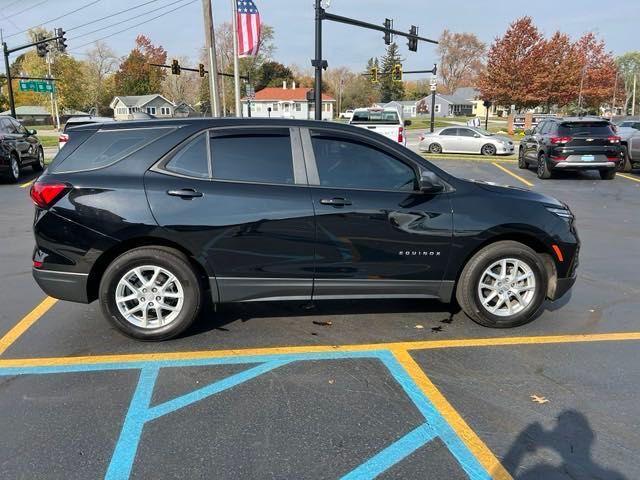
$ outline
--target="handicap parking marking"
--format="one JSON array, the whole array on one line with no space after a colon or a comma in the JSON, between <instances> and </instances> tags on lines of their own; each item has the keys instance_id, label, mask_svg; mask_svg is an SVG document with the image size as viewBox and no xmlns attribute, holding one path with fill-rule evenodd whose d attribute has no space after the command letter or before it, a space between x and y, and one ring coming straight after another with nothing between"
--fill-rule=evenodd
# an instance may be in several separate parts
<instances>
[{"instance_id":1,"label":"handicap parking marking","mask_svg":"<svg viewBox=\"0 0 640 480\"><path fill-rule=\"evenodd\" d=\"M58 300L51 297L47 297L29 313L24 317L1 338L0 339L0 355L1 355L36 322L48 311L56 304Z\"/></svg>"},{"instance_id":2,"label":"handicap parking marking","mask_svg":"<svg viewBox=\"0 0 640 480\"><path fill-rule=\"evenodd\" d=\"M621 173L617 173L616 175L623 178L636 182L640 183L640 178L638 178L628 175Z\"/></svg>"}]
</instances>

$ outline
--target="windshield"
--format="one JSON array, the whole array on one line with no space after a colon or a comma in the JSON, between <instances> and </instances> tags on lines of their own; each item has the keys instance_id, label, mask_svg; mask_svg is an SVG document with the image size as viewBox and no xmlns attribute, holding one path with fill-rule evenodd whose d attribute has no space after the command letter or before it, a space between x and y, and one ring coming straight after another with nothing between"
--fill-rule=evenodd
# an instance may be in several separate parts
<instances>
[{"instance_id":1,"label":"windshield","mask_svg":"<svg viewBox=\"0 0 640 480\"><path fill-rule=\"evenodd\" d=\"M383 124L396 125L400 123L398 113L395 111L358 111L353 114L351 123L354 124L360 123L375 124Z\"/></svg>"},{"instance_id":2,"label":"windshield","mask_svg":"<svg viewBox=\"0 0 640 480\"><path fill-rule=\"evenodd\" d=\"M587 122L583 121L581 122L565 122L560 125L558 134L562 136L598 135L613 135L614 132L610 123L601 121Z\"/></svg>"}]
</instances>

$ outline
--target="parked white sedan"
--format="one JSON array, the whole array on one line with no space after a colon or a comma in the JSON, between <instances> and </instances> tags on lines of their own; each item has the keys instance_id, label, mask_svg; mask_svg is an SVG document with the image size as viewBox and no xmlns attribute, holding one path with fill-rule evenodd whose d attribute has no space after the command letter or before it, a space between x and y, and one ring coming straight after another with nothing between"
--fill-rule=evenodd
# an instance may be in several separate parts
<instances>
[{"instance_id":1,"label":"parked white sedan","mask_svg":"<svg viewBox=\"0 0 640 480\"><path fill-rule=\"evenodd\" d=\"M419 145L419 150L424 152L437 153L471 153L487 155L508 155L514 153L514 146L513 142L509 137L497 135L479 128L462 126L458 127L451 126L439 129L432 133L428 133L420 136Z\"/></svg>"}]
</instances>

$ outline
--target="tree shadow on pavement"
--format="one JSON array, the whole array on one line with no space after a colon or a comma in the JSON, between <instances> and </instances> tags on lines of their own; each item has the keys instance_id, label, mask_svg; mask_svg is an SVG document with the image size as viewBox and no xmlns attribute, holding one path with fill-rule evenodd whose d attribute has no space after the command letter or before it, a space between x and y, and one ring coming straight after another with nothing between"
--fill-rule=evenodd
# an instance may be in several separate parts
<instances>
[{"instance_id":1,"label":"tree shadow on pavement","mask_svg":"<svg viewBox=\"0 0 640 480\"><path fill-rule=\"evenodd\" d=\"M518 436L503 459L502 464L513 476L514 480L571 480L576 479L623 480L627 478L619 472L602 467L594 462L591 451L596 435L590 426L588 419L581 412L571 409L558 414L556 427L550 430L545 430L539 422L530 423ZM541 449L550 450L558 454L562 459L559 465L551 464L542 459L537 464L535 459L527 461L527 467L521 468L527 456L534 456Z\"/></svg>"}]
</instances>

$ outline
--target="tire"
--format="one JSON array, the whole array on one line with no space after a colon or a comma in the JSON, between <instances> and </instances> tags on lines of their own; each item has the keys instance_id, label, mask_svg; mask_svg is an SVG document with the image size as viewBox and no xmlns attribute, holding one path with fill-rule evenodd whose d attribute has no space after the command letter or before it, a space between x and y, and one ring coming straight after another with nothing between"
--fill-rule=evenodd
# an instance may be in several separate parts
<instances>
[{"instance_id":1,"label":"tire","mask_svg":"<svg viewBox=\"0 0 640 480\"><path fill-rule=\"evenodd\" d=\"M11 183L17 183L20 177L20 162L18 157L16 153L10 153L10 167L7 174L8 181Z\"/></svg>"},{"instance_id":2,"label":"tire","mask_svg":"<svg viewBox=\"0 0 640 480\"><path fill-rule=\"evenodd\" d=\"M466 264L459 278L456 293L456 298L463 311L474 321L483 326L494 328L510 328L526 324L535 319L545 300L548 286L548 279L545 267L539 255L526 245L513 241L499 241L485 247L475 254ZM509 289L505 292L513 309L517 311L510 315L504 309L509 308L505 302L499 303L500 299L495 301L491 300L489 304L498 308L495 313L484 307L480 295L490 295L492 290L479 288L480 282L486 283L488 279L499 282L491 277L487 276L485 272L493 265L500 264L502 260L507 261L507 267L511 269L511 275L516 264L510 262L515 261L519 262L518 272L529 272L530 276L520 282L522 288L534 286L529 297L529 291L521 292L521 297L526 303L525 307L517 301ZM503 294L495 292L499 296Z\"/></svg>"},{"instance_id":3,"label":"tire","mask_svg":"<svg viewBox=\"0 0 640 480\"><path fill-rule=\"evenodd\" d=\"M523 169L528 169L528 165L524 157L524 151L521 147L519 150L518 157L518 168Z\"/></svg>"},{"instance_id":4,"label":"tire","mask_svg":"<svg viewBox=\"0 0 640 480\"><path fill-rule=\"evenodd\" d=\"M611 180L615 179L616 173L616 169L612 168L611 169L605 170L600 170L599 173L602 180Z\"/></svg>"},{"instance_id":5,"label":"tire","mask_svg":"<svg viewBox=\"0 0 640 480\"><path fill-rule=\"evenodd\" d=\"M40 146L38 149L38 155L37 160L36 162L32 164L32 170L35 172L40 172L44 170L44 155L43 150Z\"/></svg>"},{"instance_id":6,"label":"tire","mask_svg":"<svg viewBox=\"0 0 640 480\"><path fill-rule=\"evenodd\" d=\"M183 332L195 321L201 308L203 290L197 276L185 255L175 250L163 247L143 247L134 249L119 256L108 266L102 277L99 288L99 301L104 316L117 328L128 336L145 341L160 341L172 338ZM155 274L155 284L142 285L141 278L149 282ZM134 297L130 300L122 301L126 297ZM129 287L123 280L129 280ZM149 291L156 288L157 292ZM139 269L137 274L133 269ZM152 297L145 297L148 293ZM158 298L162 303L158 305Z\"/></svg>"},{"instance_id":7,"label":"tire","mask_svg":"<svg viewBox=\"0 0 640 480\"><path fill-rule=\"evenodd\" d=\"M543 179L548 179L552 178L552 173L548 166L546 160L546 156L544 153L540 153L538 157L537 168L537 174L538 178Z\"/></svg>"},{"instance_id":8,"label":"tire","mask_svg":"<svg viewBox=\"0 0 640 480\"><path fill-rule=\"evenodd\" d=\"M492 144L484 144L481 149L481 153L486 156L495 156L497 152L497 151L496 147Z\"/></svg>"},{"instance_id":9,"label":"tire","mask_svg":"<svg viewBox=\"0 0 640 480\"><path fill-rule=\"evenodd\" d=\"M434 154L438 154L442 153L442 148L440 144L436 143L433 143L429 145L429 152Z\"/></svg>"},{"instance_id":10,"label":"tire","mask_svg":"<svg viewBox=\"0 0 640 480\"><path fill-rule=\"evenodd\" d=\"M626 173L631 172L632 168L632 167L628 151L628 147L625 145L622 146L622 151L623 155L622 159L617 165L617 171Z\"/></svg>"}]
</instances>

